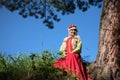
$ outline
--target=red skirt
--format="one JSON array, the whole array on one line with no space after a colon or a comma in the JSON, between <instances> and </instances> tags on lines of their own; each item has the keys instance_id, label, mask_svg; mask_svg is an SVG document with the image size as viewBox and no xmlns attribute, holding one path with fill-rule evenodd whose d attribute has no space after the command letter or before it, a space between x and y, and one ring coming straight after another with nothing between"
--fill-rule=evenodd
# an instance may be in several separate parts
<instances>
[{"instance_id":1,"label":"red skirt","mask_svg":"<svg viewBox=\"0 0 120 80\"><path fill-rule=\"evenodd\" d=\"M74 77L78 77L78 80L91 80L90 77L89 78L85 70L84 71L84 67L83 67L80 55L76 53L72 53L74 54L68 54L67 53L66 58L62 59L62 58L57 60L54 64L54 67L62 69L67 72L67 73L72 75Z\"/></svg>"}]
</instances>

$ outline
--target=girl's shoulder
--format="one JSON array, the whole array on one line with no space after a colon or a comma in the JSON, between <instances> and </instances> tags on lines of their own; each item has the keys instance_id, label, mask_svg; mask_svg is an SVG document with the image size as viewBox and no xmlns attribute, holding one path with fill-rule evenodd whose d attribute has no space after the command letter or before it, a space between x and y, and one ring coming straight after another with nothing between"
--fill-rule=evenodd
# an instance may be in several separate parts
<instances>
[{"instance_id":1,"label":"girl's shoulder","mask_svg":"<svg viewBox=\"0 0 120 80\"><path fill-rule=\"evenodd\" d=\"M65 37L64 40L65 41L70 37Z\"/></svg>"}]
</instances>

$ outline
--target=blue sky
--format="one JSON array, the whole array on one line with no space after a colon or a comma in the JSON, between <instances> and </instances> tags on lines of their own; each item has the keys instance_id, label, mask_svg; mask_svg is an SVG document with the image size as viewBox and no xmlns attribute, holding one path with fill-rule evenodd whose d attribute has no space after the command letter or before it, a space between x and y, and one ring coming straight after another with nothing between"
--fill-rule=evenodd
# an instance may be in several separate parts
<instances>
[{"instance_id":1,"label":"blue sky","mask_svg":"<svg viewBox=\"0 0 120 80\"><path fill-rule=\"evenodd\" d=\"M92 7L86 12L82 12L78 10L76 10L75 14L68 15L64 16L59 15L59 16L61 19L61 21L57 23L56 21L54 29L49 29L43 24L41 19L36 19L32 17L29 17L25 19L20 16L19 16L17 11L13 12L8 11L7 9L3 7L3 8L0 9L0 52L3 52L7 54L13 55L17 55L20 53L24 54L28 54L28 55L33 52L37 53L41 53L43 50L47 50L51 52L57 53L59 50L59 49L64 37L65 37L68 35L67 26L71 24L75 24L78 28L78 33L80 36L82 40L83 45L82 47L82 51L81 55L87 60L92 61L96 60L96 58L98 51L99 33L99 27L100 21L101 9L95 8L96 7ZM85 57L88 56L90 57Z\"/></svg>"}]
</instances>

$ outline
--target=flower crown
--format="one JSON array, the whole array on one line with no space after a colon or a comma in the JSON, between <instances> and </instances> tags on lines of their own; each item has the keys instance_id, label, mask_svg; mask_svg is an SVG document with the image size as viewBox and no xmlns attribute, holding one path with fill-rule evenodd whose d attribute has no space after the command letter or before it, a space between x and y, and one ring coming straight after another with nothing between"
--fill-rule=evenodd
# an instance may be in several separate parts
<instances>
[{"instance_id":1,"label":"flower crown","mask_svg":"<svg viewBox=\"0 0 120 80\"><path fill-rule=\"evenodd\" d=\"M73 24L68 26L68 30L75 29L77 30L77 27Z\"/></svg>"}]
</instances>

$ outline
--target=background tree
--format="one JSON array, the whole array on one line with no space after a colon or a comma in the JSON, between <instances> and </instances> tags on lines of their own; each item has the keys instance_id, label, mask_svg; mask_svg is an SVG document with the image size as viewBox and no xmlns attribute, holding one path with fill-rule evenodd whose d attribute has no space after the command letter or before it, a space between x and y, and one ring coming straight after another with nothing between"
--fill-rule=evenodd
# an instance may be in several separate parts
<instances>
[{"instance_id":1,"label":"background tree","mask_svg":"<svg viewBox=\"0 0 120 80\"><path fill-rule=\"evenodd\" d=\"M54 27L54 25L53 21L55 21L59 22L60 20L60 19L57 14L56 12L59 12L63 14L61 15L72 14L75 12L76 7L77 7L84 12L85 11L87 11L88 7L89 9L91 5L94 6L101 7L101 1L103 0L87 0L89 1L85 0L0 0L0 7L4 7L3 6L5 7L12 12L17 10L19 11L19 15L23 16L23 18L27 18L29 16L37 18L41 18L42 19L44 24L50 28L50 29Z\"/></svg>"},{"instance_id":2,"label":"background tree","mask_svg":"<svg viewBox=\"0 0 120 80\"><path fill-rule=\"evenodd\" d=\"M99 48L98 55L96 60L97 61L90 65L90 73L93 79L96 80L120 80L120 41L120 4L120 0L104 0L103 10L102 12L100 26L99 46ZM64 15L69 14L73 14L77 8L84 12L85 11L91 6L95 6L100 8L102 6L103 0L0 0L0 7L5 6L8 10L12 11L19 10L19 14L23 16L25 18L29 16L33 16L37 18L42 18L43 22L47 26L50 28L53 28L54 26L53 22L56 21L60 21L60 17L59 19L58 16L56 12L59 12L63 14Z\"/></svg>"}]
</instances>

